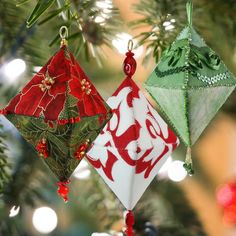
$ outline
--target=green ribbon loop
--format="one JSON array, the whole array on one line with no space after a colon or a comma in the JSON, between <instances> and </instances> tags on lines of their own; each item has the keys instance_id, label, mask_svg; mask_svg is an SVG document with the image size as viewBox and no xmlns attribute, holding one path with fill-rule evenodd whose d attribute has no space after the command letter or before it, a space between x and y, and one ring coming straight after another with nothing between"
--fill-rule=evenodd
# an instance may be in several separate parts
<instances>
[{"instance_id":1,"label":"green ribbon loop","mask_svg":"<svg viewBox=\"0 0 236 236\"><path fill-rule=\"evenodd\" d=\"M186 8L187 14L188 23L191 27L192 25L192 18L193 6L192 1L188 1L186 4Z\"/></svg>"}]
</instances>

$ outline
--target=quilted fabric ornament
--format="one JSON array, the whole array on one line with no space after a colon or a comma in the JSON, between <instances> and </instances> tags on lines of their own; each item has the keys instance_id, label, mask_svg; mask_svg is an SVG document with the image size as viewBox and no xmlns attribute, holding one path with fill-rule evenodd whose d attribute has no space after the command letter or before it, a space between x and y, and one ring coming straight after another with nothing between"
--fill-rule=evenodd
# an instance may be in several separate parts
<instances>
[{"instance_id":1,"label":"quilted fabric ornament","mask_svg":"<svg viewBox=\"0 0 236 236\"><path fill-rule=\"evenodd\" d=\"M131 211L144 192L147 187L156 175L161 167L179 143L178 139L148 101L135 83L131 78L136 69L136 62L130 49L126 54L126 58L124 62L124 71L127 76L120 86L108 100L107 103L113 110L113 115L111 119L104 128L92 145L86 155L88 160L111 189L116 195L128 211L126 218L126 223L127 227L126 232L128 236L133 235L132 225L134 224L134 217Z\"/></svg>"},{"instance_id":2,"label":"quilted fabric ornament","mask_svg":"<svg viewBox=\"0 0 236 236\"><path fill-rule=\"evenodd\" d=\"M13 98L1 113L5 115L7 119L15 125L21 134L37 151L39 155L59 180L58 185L58 192L67 202L69 190L67 186L69 182L69 178L84 156L86 151L105 125L111 116L111 110L99 94L91 82L87 77L76 60L69 50L66 43L65 37L63 36L61 48L33 78L29 82L18 95Z\"/></svg>"},{"instance_id":3,"label":"quilted fabric ornament","mask_svg":"<svg viewBox=\"0 0 236 236\"><path fill-rule=\"evenodd\" d=\"M161 110L165 115L183 142L188 147L186 161L184 165L189 174L193 174L191 155L191 151L190 147L194 144L210 121L212 119L234 89L236 84L235 78L228 70L222 61L216 53L208 47L192 26L192 3L188 2L186 6L188 18L188 24L168 49L163 54L157 66L145 83L145 87L158 104Z\"/></svg>"}]
</instances>

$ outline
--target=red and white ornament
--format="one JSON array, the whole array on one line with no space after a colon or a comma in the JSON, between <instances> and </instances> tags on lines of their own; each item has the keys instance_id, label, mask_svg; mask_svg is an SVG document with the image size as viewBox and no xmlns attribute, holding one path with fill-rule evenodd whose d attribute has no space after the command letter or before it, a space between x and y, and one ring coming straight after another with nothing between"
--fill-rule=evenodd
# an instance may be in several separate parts
<instances>
[{"instance_id":1,"label":"red and white ornament","mask_svg":"<svg viewBox=\"0 0 236 236\"><path fill-rule=\"evenodd\" d=\"M127 76L113 95L107 102L113 111L113 115L111 119L104 128L92 145L86 155L88 160L111 189L129 212L128 218L130 219L131 210L132 210L150 183L157 174L159 170L173 151L179 145L179 140L149 102L135 83L131 78L135 71L136 67L136 63L133 57L133 53L129 51L124 62L124 71ZM132 224L127 225L126 235L132 235Z\"/></svg>"}]
</instances>

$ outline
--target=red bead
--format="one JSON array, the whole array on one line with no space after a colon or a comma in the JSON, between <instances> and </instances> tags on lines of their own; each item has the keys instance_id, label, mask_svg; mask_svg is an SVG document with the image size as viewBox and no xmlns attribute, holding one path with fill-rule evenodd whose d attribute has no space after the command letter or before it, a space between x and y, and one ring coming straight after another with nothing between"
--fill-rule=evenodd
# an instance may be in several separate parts
<instances>
[{"instance_id":1,"label":"red bead","mask_svg":"<svg viewBox=\"0 0 236 236\"><path fill-rule=\"evenodd\" d=\"M125 231L125 232L127 235L128 236L133 236L133 227L135 220L134 221L134 216L132 212L133 211L128 211L128 213L126 215L125 222L127 227Z\"/></svg>"},{"instance_id":2,"label":"red bead","mask_svg":"<svg viewBox=\"0 0 236 236\"><path fill-rule=\"evenodd\" d=\"M87 149L89 145L89 141L84 142L86 143L81 144L77 150L74 154L75 158L78 158L76 159L80 160L84 157L86 150Z\"/></svg>"},{"instance_id":3,"label":"red bead","mask_svg":"<svg viewBox=\"0 0 236 236\"><path fill-rule=\"evenodd\" d=\"M125 221L127 226L133 226L134 224L134 216L132 212L133 211L128 211L127 215L126 213L126 217Z\"/></svg>"},{"instance_id":4,"label":"red bead","mask_svg":"<svg viewBox=\"0 0 236 236\"><path fill-rule=\"evenodd\" d=\"M135 73L137 64L136 61L133 56L135 55L130 51L126 53L126 57L123 63L123 68L124 72L127 76L132 77L133 74Z\"/></svg>"},{"instance_id":5,"label":"red bead","mask_svg":"<svg viewBox=\"0 0 236 236\"><path fill-rule=\"evenodd\" d=\"M48 153L46 141L47 140L43 139L35 146L37 147L35 147L39 154L39 155L45 157L43 158L47 158L49 155L49 151Z\"/></svg>"},{"instance_id":6,"label":"red bead","mask_svg":"<svg viewBox=\"0 0 236 236\"><path fill-rule=\"evenodd\" d=\"M83 155L82 155L78 152L77 151L74 155L76 159L78 159L80 162L83 158Z\"/></svg>"},{"instance_id":7,"label":"red bead","mask_svg":"<svg viewBox=\"0 0 236 236\"><path fill-rule=\"evenodd\" d=\"M57 183L58 187L58 190L57 191L59 195L63 198L66 203L68 200L69 188L65 185L70 183L70 181L68 180L64 182L59 182Z\"/></svg>"},{"instance_id":8,"label":"red bead","mask_svg":"<svg viewBox=\"0 0 236 236\"><path fill-rule=\"evenodd\" d=\"M82 119L80 117L76 117L75 120L75 122L78 122Z\"/></svg>"}]
</instances>

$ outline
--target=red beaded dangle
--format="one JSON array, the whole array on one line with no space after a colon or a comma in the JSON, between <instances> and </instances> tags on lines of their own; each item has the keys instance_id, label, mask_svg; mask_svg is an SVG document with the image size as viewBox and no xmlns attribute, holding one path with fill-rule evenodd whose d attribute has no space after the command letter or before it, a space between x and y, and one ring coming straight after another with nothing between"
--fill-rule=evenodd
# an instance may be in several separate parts
<instances>
[{"instance_id":1,"label":"red beaded dangle","mask_svg":"<svg viewBox=\"0 0 236 236\"><path fill-rule=\"evenodd\" d=\"M133 41L131 40L129 40L128 45L128 52L126 53L126 57L123 63L123 67L124 73L128 76L126 77L131 78L133 75L135 73L137 64L136 61L133 56L134 56L134 53L132 52L133 46Z\"/></svg>"},{"instance_id":2,"label":"red beaded dangle","mask_svg":"<svg viewBox=\"0 0 236 236\"><path fill-rule=\"evenodd\" d=\"M57 191L59 195L63 198L65 202L68 202L68 199L69 189L67 185L68 184L70 183L70 180L67 180L63 182L61 181L57 183L58 187L58 190Z\"/></svg>"},{"instance_id":3,"label":"red beaded dangle","mask_svg":"<svg viewBox=\"0 0 236 236\"><path fill-rule=\"evenodd\" d=\"M127 236L133 236L133 227L135 220L134 221L134 216L131 210L129 210L126 215L125 221L126 225L126 229L125 232Z\"/></svg>"}]
</instances>

